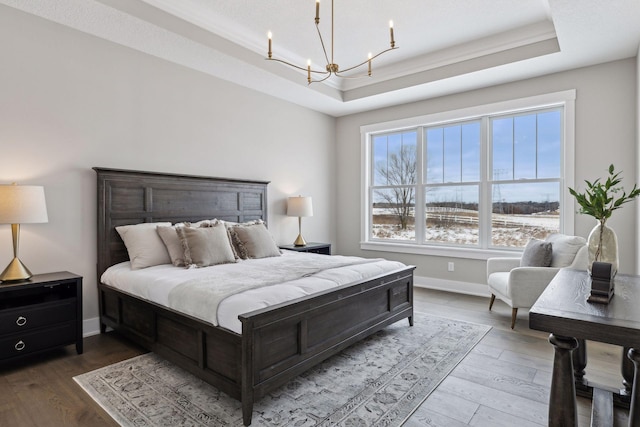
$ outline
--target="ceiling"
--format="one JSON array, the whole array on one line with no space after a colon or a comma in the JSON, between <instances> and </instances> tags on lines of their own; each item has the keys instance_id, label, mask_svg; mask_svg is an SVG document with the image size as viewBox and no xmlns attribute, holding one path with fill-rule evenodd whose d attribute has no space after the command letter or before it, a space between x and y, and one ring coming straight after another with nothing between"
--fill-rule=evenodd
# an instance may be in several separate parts
<instances>
[{"instance_id":1,"label":"ceiling","mask_svg":"<svg viewBox=\"0 0 640 427\"><path fill-rule=\"evenodd\" d=\"M365 77L352 79L331 78L322 83L307 84L307 73L267 59L267 31L272 31L274 56L305 68L309 58L314 69L323 69L326 64L314 23L315 0L0 0L0 3L267 94L334 116L339 116L533 77L555 72L636 56L640 42L640 0L334 0L334 60L343 70L365 60L369 52L375 54L389 47L389 20L393 20L396 49L372 60L372 77L366 77L366 64L361 70ZM331 0L321 0L319 27L331 57Z\"/></svg>"}]
</instances>

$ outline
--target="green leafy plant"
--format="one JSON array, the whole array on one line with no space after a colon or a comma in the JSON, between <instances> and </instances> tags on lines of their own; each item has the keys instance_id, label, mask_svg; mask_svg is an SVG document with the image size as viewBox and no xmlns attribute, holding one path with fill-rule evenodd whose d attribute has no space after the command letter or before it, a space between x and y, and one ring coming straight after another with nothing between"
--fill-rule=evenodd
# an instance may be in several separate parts
<instances>
[{"instance_id":1,"label":"green leafy plant","mask_svg":"<svg viewBox=\"0 0 640 427\"><path fill-rule=\"evenodd\" d=\"M616 173L613 163L608 168L609 175L604 184L599 178L592 182L585 180L587 187L584 193L580 193L569 187L569 192L573 195L580 206L579 213L590 215L600 222L600 232L598 238L598 243L593 260L599 261L602 254L604 226L608 218L610 218L613 212L640 195L640 191L635 183L633 188L628 194L619 185L622 180L620 171Z\"/></svg>"},{"instance_id":2,"label":"green leafy plant","mask_svg":"<svg viewBox=\"0 0 640 427\"><path fill-rule=\"evenodd\" d=\"M599 178L592 182L585 180L587 187L584 193L580 193L569 187L569 192L573 195L580 206L580 213L589 215L595 218L603 225L612 214L614 210L619 209L624 204L631 201L635 198L640 195L640 191L636 183L628 195L622 188L618 186L622 180L620 176L621 172L616 173L613 163L608 168L609 176L604 183ZM615 196L621 192L618 197Z\"/></svg>"}]
</instances>

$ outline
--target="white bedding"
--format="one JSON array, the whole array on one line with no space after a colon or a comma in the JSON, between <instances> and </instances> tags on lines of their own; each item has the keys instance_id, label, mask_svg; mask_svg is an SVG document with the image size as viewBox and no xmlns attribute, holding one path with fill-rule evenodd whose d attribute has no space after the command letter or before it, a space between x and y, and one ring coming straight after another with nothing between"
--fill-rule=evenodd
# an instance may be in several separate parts
<instances>
[{"instance_id":1,"label":"white bedding","mask_svg":"<svg viewBox=\"0 0 640 427\"><path fill-rule=\"evenodd\" d=\"M241 323L238 319L238 315L301 297L327 289L400 269L406 267L402 263L380 259L368 259L356 257L331 256L290 251L283 251L282 257L242 260L237 263L216 265L211 267L186 269L168 264L160 265L132 271L129 261L109 267L102 276L101 282L155 303L181 311L208 322L241 334ZM281 274L289 280L273 285L273 275L265 275L265 283L237 293L233 293L222 299L217 308L217 312L201 302L204 294L200 292L195 302L187 303L182 296L176 299L176 292L187 284L197 284L201 286L204 282L214 285L216 277L228 287L232 279L236 279L239 287L243 285L243 277L255 277L270 269L275 271L282 268L283 261L299 265L306 260L310 260L312 267L300 270L294 277L291 272ZM326 264L341 265L336 268L325 269L320 266Z\"/></svg>"}]
</instances>

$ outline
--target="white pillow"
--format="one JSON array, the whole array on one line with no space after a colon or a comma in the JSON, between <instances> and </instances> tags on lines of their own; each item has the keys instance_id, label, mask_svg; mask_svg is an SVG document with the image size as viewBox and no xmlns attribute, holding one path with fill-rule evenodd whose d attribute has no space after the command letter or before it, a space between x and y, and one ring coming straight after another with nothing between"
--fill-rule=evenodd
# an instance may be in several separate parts
<instances>
[{"instance_id":1,"label":"white pillow","mask_svg":"<svg viewBox=\"0 0 640 427\"><path fill-rule=\"evenodd\" d=\"M586 244L586 240L580 236L574 236L557 233L548 236L545 240L552 244L552 254L551 267L561 268L569 266L573 261L578 251Z\"/></svg>"},{"instance_id":2,"label":"white pillow","mask_svg":"<svg viewBox=\"0 0 640 427\"><path fill-rule=\"evenodd\" d=\"M157 226L170 226L171 222L159 222L155 223L144 223L132 225L120 226L115 228L123 240L128 252L132 269L140 269L162 264L170 264L171 262L169 254L163 242L156 231Z\"/></svg>"}]
</instances>

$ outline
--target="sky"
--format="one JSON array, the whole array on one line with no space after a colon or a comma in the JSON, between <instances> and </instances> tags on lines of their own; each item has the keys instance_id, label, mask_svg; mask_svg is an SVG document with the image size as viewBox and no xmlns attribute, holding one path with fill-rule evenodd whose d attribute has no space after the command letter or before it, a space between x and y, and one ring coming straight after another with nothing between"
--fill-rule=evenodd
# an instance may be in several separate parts
<instances>
[{"instance_id":1,"label":"sky","mask_svg":"<svg viewBox=\"0 0 640 427\"><path fill-rule=\"evenodd\" d=\"M490 153L490 173L495 181L492 191L493 201L513 202L532 201L540 202L559 201L560 193L562 130L562 108L512 115L489 117ZM477 202L479 198L479 188L482 160L482 123L479 119L453 124L425 127L425 179L427 184L444 184L437 189L427 191L427 199L434 201L452 201ZM419 128L372 137L374 169L388 167L391 156L401 154L403 149L416 152ZM380 174L374 173L374 185L389 185ZM523 182L537 179L557 179L553 182Z\"/></svg>"}]
</instances>

